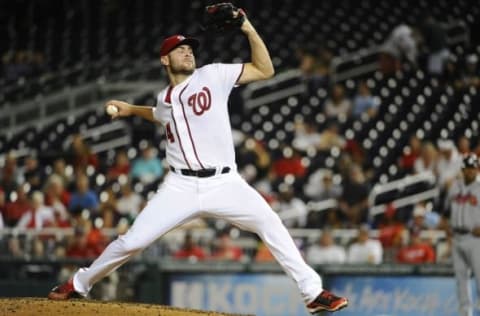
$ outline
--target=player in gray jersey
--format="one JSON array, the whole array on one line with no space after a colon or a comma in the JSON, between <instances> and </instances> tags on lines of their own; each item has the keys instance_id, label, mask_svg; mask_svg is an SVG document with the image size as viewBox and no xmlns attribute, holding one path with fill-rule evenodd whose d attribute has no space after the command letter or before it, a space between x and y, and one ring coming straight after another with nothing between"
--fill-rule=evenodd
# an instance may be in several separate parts
<instances>
[{"instance_id":1,"label":"player in gray jersey","mask_svg":"<svg viewBox=\"0 0 480 316\"><path fill-rule=\"evenodd\" d=\"M474 154L468 154L463 158L462 165L462 170L463 178L458 180L450 189L448 197L451 213L450 217L453 236L453 249L452 249L454 269L457 286L457 292L460 308L460 316L473 316L473 305L470 284L470 280L472 271L476 281L477 293L477 309L480 313L480 181L477 180L477 176L479 165L478 157Z\"/></svg>"}]
</instances>

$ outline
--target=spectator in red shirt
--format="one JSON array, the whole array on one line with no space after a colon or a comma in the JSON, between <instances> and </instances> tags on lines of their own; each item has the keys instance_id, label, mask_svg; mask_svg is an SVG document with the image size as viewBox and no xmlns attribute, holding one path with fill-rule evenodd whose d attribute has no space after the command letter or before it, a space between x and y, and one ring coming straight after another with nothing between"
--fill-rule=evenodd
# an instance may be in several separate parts
<instances>
[{"instance_id":1,"label":"spectator in red shirt","mask_svg":"<svg viewBox=\"0 0 480 316\"><path fill-rule=\"evenodd\" d=\"M194 243L192 236L188 231L185 236L184 242L181 248L174 253L173 257L176 259L192 259L203 260L207 257L203 249Z\"/></svg>"},{"instance_id":2,"label":"spectator in red shirt","mask_svg":"<svg viewBox=\"0 0 480 316\"><path fill-rule=\"evenodd\" d=\"M16 200L7 203L5 207L4 216L4 220L6 225L11 227L15 226L21 217L31 209L31 205L26 192L24 186L19 186L16 190Z\"/></svg>"},{"instance_id":3,"label":"spectator in red shirt","mask_svg":"<svg viewBox=\"0 0 480 316\"><path fill-rule=\"evenodd\" d=\"M74 169L77 172L85 172L86 168L90 165L97 169L99 165L99 161L97 155L94 153L92 151L80 134L74 134L71 145L69 149L69 154L71 158Z\"/></svg>"},{"instance_id":4,"label":"spectator in red shirt","mask_svg":"<svg viewBox=\"0 0 480 316\"><path fill-rule=\"evenodd\" d=\"M24 213L18 222L16 227L20 228L39 229L46 227L52 226L55 220L54 217L54 213L53 209L49 207L44 205L44 195L40 191L36 191L32 194L31 205L30 210Z\"/></svg>"},{"instance_id":5,"label":"spectator in red shirt","mask_svg":"<svg viewBox=\"0 0 480 316\"><path fill-rule=\"evenodd\" d=\"M401 247L397 255L397 262L401 263L414 264L431 263L435 262L435 252L432 246L424 241L420 238L420 234L412 234L410 237L410 242L408 245Z\"/></svg>"},{"instance_id":6,"label":"spectator in red shirt","mask_svg":"<svg viewBox=\"0 0 480 316\"><path fill-rule=\"evenodd\" d=\"M21 172L17 162L16 156L10 151L6 156L3 168L0 169L0 184L7 193L7 195L17 187L21 182Z\"/></svg>"},{"instance_id":7,"label":"spectator in red shirt","mask_svg":"<svg viewBox=\"0 0 480 316\"><path fill-rule=\"evenodd\" d=\"M105 239L102 233L97 229L92 229L91 222L88 221L79 227L75 228L75 234L70 241L68 246L66 250L66 256L76 258L93 258L99 256L105 248Z\"/></svg>"},{"instance_id":8,"label":"spectator in red shirt","mask_svg":"<svg viewBox=\"0 0 480 316\"><path fill-rule=\"evenodd\" d=\"M232 242L232 240L228 231L222 231L218 236L218 241L216 249L212 255L212 259L231 261L240 261L243 255L243 250L239 247L235 246Z\"/></svg>"},{"instance_id":9,"label":"spectator in red shirt","mask_svg":"<svg viewBox=\"0 0 480 316\"><path fill-rule=\"evenodd\" d=\"M107 176L108 180L116 180L119 176L123 175L128 176L131 168L129 159L126 152L123 150L121 150L116 153L115 160L114 164L108 169Z\"/></svg>"},{"instance_id":10,"label":"spectator in red shirt","mask_svg":"<svg viewBox=\"0 0 480 316\"><path fill-rule=\"evenodd\" d=\"M399 161L399 165L401 169L408 173L413 173L414 171L415 162L421 154L422 150L422 145L420 140L416 135L412 135L409 140L409 145L403 149L403 153Z\"/></svg>"},{"instance_id":11,"label":"spectator in red shirt","mask_svg":"<svg viewBox=\"0 0 480 316\"><path fill-rule=\"evenodd\" d=\"M306 169L302 162L302 157L291 148L287 147L283 149L283 153L282 157L274 162L272 166L272 170L276 178L280 178L290 174L296 177L303 177L306 173Z\"/></svg>"},{"instance_id":12,"label":"spectator in red shirt","mask_svg":"<svg viewBox=\"0 0 480 316\"><path fill-rule=\"evenodd\" d=\"M395 218L396 210L392 205L388 205L386 209L380 222L378 226L379 232L379 239L382 244L383 248L397 248L401 246L402 242L403 235L406 230L406 226Z\"/></svg>"}]
</instances>

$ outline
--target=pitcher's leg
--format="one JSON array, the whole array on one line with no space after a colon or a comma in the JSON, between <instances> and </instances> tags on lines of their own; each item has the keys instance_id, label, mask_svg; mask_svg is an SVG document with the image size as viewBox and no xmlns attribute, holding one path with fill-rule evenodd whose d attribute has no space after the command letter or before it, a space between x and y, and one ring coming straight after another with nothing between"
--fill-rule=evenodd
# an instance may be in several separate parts
<instances>
[{"instance_id":1,"label":"pitcher's leg","mask_svg":"<svg viewBox=\"0 0 480 316\"><path fill-rule=\"evenodd\" d=\"M105 276L112 272L164 234L175 227L193 218L197 213L197 199L193 191L189 199L184 197L190 193L187 191L180 191L164 186L148 203L136 219L132 226L125 235L119 236L115 241L111 242L101 255L87 268L82 268L78 270L73 279L73 284L76 291L82 295L86 295L93 285Z\"/></svg>"},{"instance_id":2,"label":"pitcher's leg","mask_svg":"<svg viewBox=\"0 0 480 316\"><path fill-rule=\"evenodd\" d=\"M322 290L322 281L320 277L304 260L288 231L283 224L278 216L261 197L263 207L258 202L255 211L259 213L257 218L260 220L252 223L249 228L259 235L277 261L282 267L285 272L296 282L304 301L309 302L315 299Z\"/></svg>"},{"instance_id":3,"label":"pitcher's leg","mask_svg":"<svg viewBox=\"0 0 480 316\"><path fill-rule=\"evenodd\" d=\"M259 235L283 269L296 283L304 300L309 303L316 298L322 290L322 282L320 277L311 267L307 265L287 230L276 213L270 207L260 194L239 177L230 176L228 180L223 183L220 188L216 188L209 190L209 192L202 196L202 201L209 201L205 203L211 213L226 219L246 230L251 231Z\"/></svg>"}]
</instances>

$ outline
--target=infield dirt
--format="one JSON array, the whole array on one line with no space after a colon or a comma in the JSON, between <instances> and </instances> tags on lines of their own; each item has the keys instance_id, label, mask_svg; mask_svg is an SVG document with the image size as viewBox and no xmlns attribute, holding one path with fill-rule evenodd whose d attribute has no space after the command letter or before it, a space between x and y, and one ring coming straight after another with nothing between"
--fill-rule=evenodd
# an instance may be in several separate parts
<instances>
[{"instance_id":1,"label":"infield dirt","mask_svg":"<svg viewBox=\"0 0 480 316\"><path fill-rule=\"evenodd\" d=\"M54 301L42 298L0 298L0 316L51 316L60 316L64 315L71 316L92 316L109 315L113 316L128 315L155 316L241 316L239 315L183 309L158 305L134 303L112 302L108 302L89 300L82 300Z\"/></svg>"}]
</instances>

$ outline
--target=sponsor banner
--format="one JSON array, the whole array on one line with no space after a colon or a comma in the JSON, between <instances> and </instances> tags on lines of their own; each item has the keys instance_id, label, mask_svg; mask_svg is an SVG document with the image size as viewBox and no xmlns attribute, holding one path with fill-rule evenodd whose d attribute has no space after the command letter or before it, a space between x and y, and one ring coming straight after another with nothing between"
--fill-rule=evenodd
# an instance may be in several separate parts
<instances>
[{"instance_id":1,"label":"sponsor banner","mask_svg":"<svg viewBox=\"0 0 480 316\"><path fill-rule=\"evenodd\" d=\"M340 315L371 316L459 316L455 281L453 277L404 276L339 276L328 278L330 288L338 295L344 295L349 298L349 307L342 311Z\"/></svg>"},{"instance_id":2,"label":"sponsor banner","mask_svg":"<svg viewBox=\"0 0 480 316\"><path fill-rule=\"evenodd\" d=\"M242 274L174 274L170 276L169 289L169 304L178 307L261 316L309 316L295 283L285 275L279 274ZM336 294L349 298L349 306L337 314L346 316L458 316L458 304L456 294L456 285L453 277L425 276L410 276L324 276L326 288L330 289ZM476 292L472 281L472 294Z\"/></svg>"},{"instance_id":3,"label":"sponsor banner","mask_svg":"<svg viewBox=\"0 0 480 316\"><path fill-rule=\"evenodd\" d=\"M277 274L213 274L209 275L189 274L175 274L170 277L169 287L170 291L170 302L171 306L222 312L237 313L248 315L265 316L306 316L310 315L307 311L294 282L285 275Z\"/></svg>"}]
</instances>

